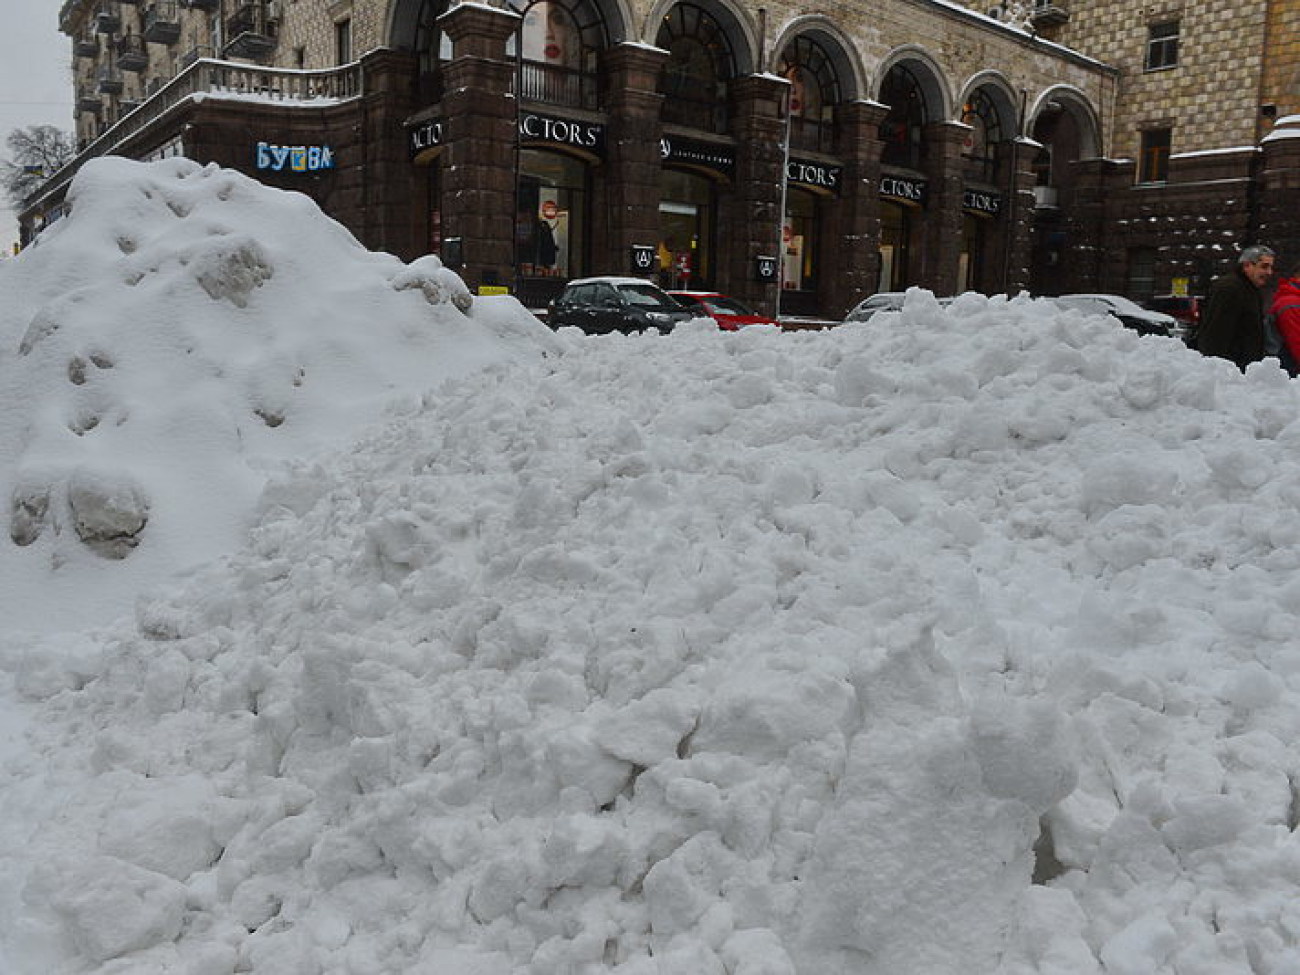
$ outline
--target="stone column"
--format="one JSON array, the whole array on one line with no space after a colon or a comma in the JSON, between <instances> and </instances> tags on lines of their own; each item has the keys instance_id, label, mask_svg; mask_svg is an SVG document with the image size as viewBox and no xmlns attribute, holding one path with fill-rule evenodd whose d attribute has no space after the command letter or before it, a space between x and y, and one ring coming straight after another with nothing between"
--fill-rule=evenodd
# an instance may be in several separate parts
<instances>
[{"instance_id":1,"label":"stone column","mask_svg":"<svg viewBox=\"0 0 1300 975\"><path fill-rule=\"evenodd\" d=\"M923 246L916 272L917 284L931 290L937 295L950 295L956 290L963 232L963 202L964 184L961 150L970 126L953 122L937 122L926 126L925 136L929 151L926 169L928 184L928 200L924 215Z\"/></svg>"},{"instance_id":2,"label":"stone column","mask_svg":"<svg viewBox=\"0 0 1300 975\"><path fill-rule=\"evenodd\" d=\"M880 273L880 229L881 207L879 194L882 144L878 129L889 111L888 106L868 101L855 101L836 106L836 143L844 163L843 184L825 236L819 283L820 297L824 313L838 319L863 298L876 292Z\"/></svg>"},{"instance_id":3,"label":"stone column","mask_svg":"<svg viewBox=\"0 0 1300 975\"><path fill-rule=\"evenodd\" d=\"M440 23L453 44L453 57L444 67L445 95L443 100L446 146L443 152L442 201L444 257L448 238L461 238L464 266L452 268L462 274L468 286L513 284L514 270L514 233L518 139L517 103L513 96L516 62L507 56L506 42L517 29L520 20L516 13L482 5L462 3L452 7Z\"/></svg>"},{"instance_id":4,"label":"stone column","mask_svg":"<svg viewBox=\"0 0 1300 975\"><path fill-rule=\"evenodd\" d=\"M354 131L359 135L363 166L359 174L362 184L357 190L364 204L364 229L357 235L370 247L391 252L409 261L423 253L427 242L414 233L410 215L415 200L424 198L417 192L416 178L423 179L426 171L412 166L403 122L416 107L412 95L418 63L414 54L379 48L364 55L361 62L364 96L356 110L360 117L353 120Z\"/></svg>"},{"instance_id":5,"label":"stone column","mask_svg":"<svg viewBox=\"0 0 1300 975\"><path fill-rule=\"evenodd\" d=\"M755 260L760 254L780 258L778 247L781 237L786 148L785 100L790 83L773 75L752 75L731 81L731 132L738 142L734 186L719 221L720 253L725 259L719 266L719 289L742 298L768 314L775 310L778 282L762 283L755 278Z\"/></svg>"},{"instance_id":6,"label":"stone column","mask_svg":"<svg viewBox=\"0 0 1300 975\"><path fill-rule=\"evenodd\" d=\"M1012 295L1029 289L1031 244L1034 205L1032 161L1040 145L1032 140L1017 138L1005 143L1005 156L998 168L997 187L1002 199L1001 211L997 216L993 232L989 236L989 247L983 279L976 284L987 293L1003 292Z\"/></svg>"},{"instance_id":7,"label":"stone column","mask_svg":"<svg viewBox=\"0 0 1300 975\"><path fill-rule=\"evenodd\" d=\"M594 272L629 273L632 244L656 246L659 239L659 202L661 194L662 138L661 111L663 96L658 90L659 77L668 52L636 44L619 44L604 54L604 78L607 92L606 107L608 112L606 176L594 189L592 231Z\"/></svg>"}]
</instances>

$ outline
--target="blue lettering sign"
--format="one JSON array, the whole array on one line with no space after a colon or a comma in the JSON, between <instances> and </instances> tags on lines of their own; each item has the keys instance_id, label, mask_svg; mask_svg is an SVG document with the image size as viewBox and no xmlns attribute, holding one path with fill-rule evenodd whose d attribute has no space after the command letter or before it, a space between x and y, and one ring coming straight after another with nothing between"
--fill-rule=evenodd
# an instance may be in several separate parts
<instances>
[{"instance_id":1,"label":"blue lettering sign","mask_svg":"<svg viewBox=\"0 0 1300 975\"><path fill-rule=\"evenodd\" d=\"M256 169L277 172L287 170L300 173L310 173L335 168L333 150L327 146L297 146L289 147L260 142L256 146Z\"/></svg>"}]
</instances>

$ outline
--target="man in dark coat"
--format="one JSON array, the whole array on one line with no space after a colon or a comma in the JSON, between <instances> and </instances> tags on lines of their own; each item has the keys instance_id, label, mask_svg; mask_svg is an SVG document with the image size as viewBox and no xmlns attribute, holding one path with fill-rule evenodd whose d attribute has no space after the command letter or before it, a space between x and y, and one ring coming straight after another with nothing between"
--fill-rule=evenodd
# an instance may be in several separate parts
<instances>
[{"instance_id":1,"label":"man in dark coat","mask_svg":"<svg viewBox=\"0 0 1300 975\"><path fill-rule=\"evenodd\" d=\"M1250 363L1265 357L1264 304L1262 290L1273 275L1275 255L1270 248L1256 244L1243 250L1234 269L1214 280L1211 286L1207 304L1202 314L1198 337L1198 348L1202 353L1232 360L1244 371Z\"/></svg>"}]
</instances>

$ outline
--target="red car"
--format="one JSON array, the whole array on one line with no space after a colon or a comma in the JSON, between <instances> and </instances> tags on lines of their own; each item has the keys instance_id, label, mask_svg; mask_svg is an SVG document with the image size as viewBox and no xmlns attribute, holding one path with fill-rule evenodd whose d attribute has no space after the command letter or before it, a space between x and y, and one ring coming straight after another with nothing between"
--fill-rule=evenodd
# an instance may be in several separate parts
<instances>
[{"instance_id":1,"label":"red car","mask_svg":"<svg viewBox=\"0 0 1300 975\"><path fill-rule=\"evenodd\" d=\"M717 322L720 329L733 331L747 325L765 325L778 327L779 323L773 319L758 314L738 300L719 293L698 291L672 291L668 293L683 306L703 316L712 317Z\"/></svg>"}]
</instances>

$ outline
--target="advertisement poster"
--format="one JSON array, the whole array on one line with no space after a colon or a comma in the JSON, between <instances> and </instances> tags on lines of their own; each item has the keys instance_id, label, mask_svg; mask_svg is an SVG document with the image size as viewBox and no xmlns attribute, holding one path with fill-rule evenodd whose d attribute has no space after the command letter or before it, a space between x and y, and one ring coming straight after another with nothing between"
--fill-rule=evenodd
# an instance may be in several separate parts
<instances>
[{"instance_id":1,"label":"advertisement poster","mask_svg":"<svg viewBox=\"0 0 1300 975\"><path fill-rule=\"evenodd\" d=\"M569 212L560 207L557 188L545 188L540 189L537 216L536 274L547 276L558 276L567 277L569 273Z\"/></svg>"}]
</instances>

